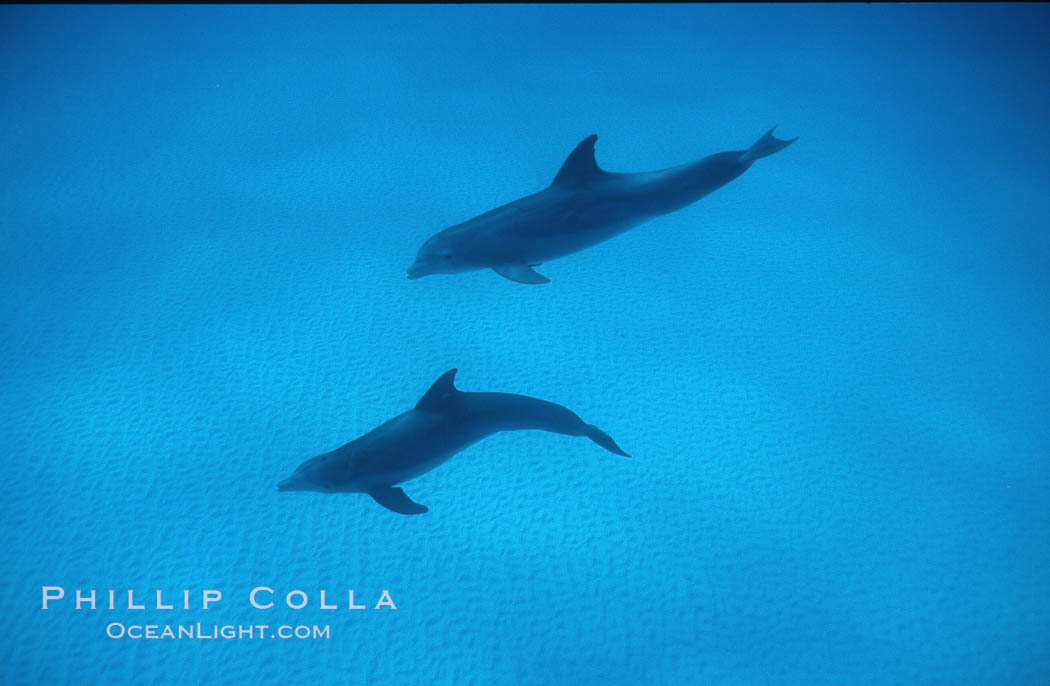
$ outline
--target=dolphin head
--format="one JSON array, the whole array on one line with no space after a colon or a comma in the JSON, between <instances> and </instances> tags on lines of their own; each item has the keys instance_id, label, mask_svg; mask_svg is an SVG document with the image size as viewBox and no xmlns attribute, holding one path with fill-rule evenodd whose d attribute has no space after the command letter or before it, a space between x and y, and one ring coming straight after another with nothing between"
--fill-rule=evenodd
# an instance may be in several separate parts
<instances>
[{"instance_id":1,"label":"dolphin head","mask_svg":"<svg viewBox=\"0 0 1050 686\"><path fill-rule=\"evenodd\" d=\"M302 463L291 475L278 483L277 488L279 492L300 491L312 491L324 493L343 493L360 491L349 477L346 460L334 457L330 454L325 454L310 459Z\"/></svg>"},{"instance_id":2,"label":"dolphin head","mask_svg":"<svg viewBox=\"0 0 1050 686\"><path fill-rule=\"evenodd\" d=\"M463 243L460 234L450 229L436 234L426 241L420 249L413 264L407 270L408 279L414 279L433 274L450 274L478 269L482 265L476 264L469 251Z\"/></svg>"}]
</instances>

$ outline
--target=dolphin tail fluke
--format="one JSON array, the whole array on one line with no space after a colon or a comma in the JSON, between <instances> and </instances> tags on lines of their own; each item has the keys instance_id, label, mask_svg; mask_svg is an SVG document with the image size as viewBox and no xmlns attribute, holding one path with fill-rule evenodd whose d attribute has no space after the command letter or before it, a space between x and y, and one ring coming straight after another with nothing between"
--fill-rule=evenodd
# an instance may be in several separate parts
<instances>
[{"instance_id":1,"label":"dolphin tail fluke","mask_svg":"<svg viewBox=\"0 0 1050 686\"><path fill-rule=\"evenodd\" d=\"M775 138L772 134L775 126L767 132L746 151L741 156L741 162L750 163L757 159L771 155L782 150L797 140L798 137L786 140Z\"/></svg>"},{"instance_id":2,"label":"dolphin tail fluke","mask_svg":"<svg viewBox=\"0 0 1050 686\"><path fill-rule=\"evenodd\" d=\"M625 457L632 457L621 449L609 435L594 425L586 425L585 430L585 435L600 446L609 451Z\"/></svg>"}]
</instances>

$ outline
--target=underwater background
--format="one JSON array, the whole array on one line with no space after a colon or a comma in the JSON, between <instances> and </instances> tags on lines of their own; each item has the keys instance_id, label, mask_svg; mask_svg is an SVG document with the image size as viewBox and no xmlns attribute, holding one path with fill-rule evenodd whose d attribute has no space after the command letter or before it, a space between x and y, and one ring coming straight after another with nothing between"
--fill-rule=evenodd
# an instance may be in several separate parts
<instances>
[{"instance_id":1,"label":"underwater background","mask_svg":"<svg viewBox=\"0 0 1050 686\"><path fill-rule=\"evenodd\" d=\"M1 681L6 684L118 683L633 684L1050 684L1050 243L1050 7L1043 5L860 5L0 7L0 483ZM485 271L408 281L405 270L430 234L546 186L579 140L598 132L597 163L611 172L659 169L750 144L771 127L797 142L696 204L540 269L552 283L526 287ZM364 496L276 492L276 483L305 459L339 446L412 406L440 374L455 366L461 390L523 393L563 404L610 433L634 459L619 458L582 439L540 432L497 433L405 487L430 513L399 517ZM106 638L107 623L330 625L328 640L140 640ZM132 611L120 606L126 588L151 604L155 588L177 603L191 589L192 609ZM118 589L118 610L74 610L74 589ZM371 608L387 588L398 610L347 611L346 589ZM255 585L276 589L274 609L254 610L246 597ZM42 611L41 586L63 586L67 598ZM291 611L281 599L294 588L309 594L309 608ZM201 589L221 589L222 602L201 611ZM338 611L318 608L320 588L339 601Z\"/></svg>"}]
</instances>

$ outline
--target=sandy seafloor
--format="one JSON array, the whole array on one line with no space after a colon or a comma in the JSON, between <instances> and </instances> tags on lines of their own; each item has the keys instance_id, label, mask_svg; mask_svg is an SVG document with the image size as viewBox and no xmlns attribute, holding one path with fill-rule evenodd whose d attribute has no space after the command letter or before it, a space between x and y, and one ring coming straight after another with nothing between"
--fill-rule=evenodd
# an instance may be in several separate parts
<instances>
[{"instance_id":1,"label":"sandy seafloor","mask_svg":"<svg viewBox=\"0 0 1050 686\"><path fill-rule=\"evenodd\" d=\"M0 681L6 684L234 683L503 684L1050 684L1050 91L1050 10L1044 5L747 6L63 7L0 7L0 484ZM797 142L699 203L540 269L552 283L529 288L485 271L407 281L404 270L431 233L546 186L577 141L598 132L597 162L610 171L652 170L750 144L771 126ZM540 432L502 433L405 486L430 513L399 517L360 495L278 494L274 485L304 459L338 446L413 405L435 378L456 366L460 389L523 393L562 403L610 433L634 458L626 461L584 440ZM330 625L329 640L115 640L104 637L107 623ZM193 590L195 610L73 610L76 589ZM246 592L258 585L310 593L309 609L253 610ZM374 602L388 588L398 610L318 610L318 589ZM64 586L68 598L42 612L43 585ZM204 612L198 608L200 589L221 589L224 601Z\"/></svg>"}]
</instances>

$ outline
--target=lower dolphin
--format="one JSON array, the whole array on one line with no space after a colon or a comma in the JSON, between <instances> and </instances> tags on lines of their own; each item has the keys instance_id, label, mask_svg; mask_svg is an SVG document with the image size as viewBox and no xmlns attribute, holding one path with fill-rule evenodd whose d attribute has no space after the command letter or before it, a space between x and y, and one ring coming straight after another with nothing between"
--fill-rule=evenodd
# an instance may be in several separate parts
<instances>
[{"instance_id":1,"label":"lower dolphin","mask_svg":"<svg viewBox=\"0 0 1050 686\"><path fill-rule=\"evenodd\" d=\"M412 501L397 484L417 477L437 467L465 448L494 433L517 430L540 430L573 436L585 436L607 450L625 457L630 457L602 430L585 422L569 409L554 403L526 396L501 393L464 392L454 388L455 368L440 376L414 407L337 449L310 459L301 464L292 475L278 484L278 491L316 491L324 493L367 493L382 506L401 514L421 514L428 511L427 507Z\"/></svg>"}]
</instances>

